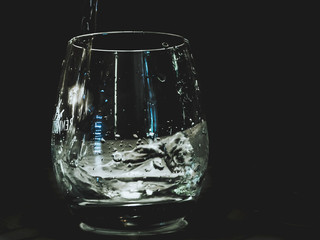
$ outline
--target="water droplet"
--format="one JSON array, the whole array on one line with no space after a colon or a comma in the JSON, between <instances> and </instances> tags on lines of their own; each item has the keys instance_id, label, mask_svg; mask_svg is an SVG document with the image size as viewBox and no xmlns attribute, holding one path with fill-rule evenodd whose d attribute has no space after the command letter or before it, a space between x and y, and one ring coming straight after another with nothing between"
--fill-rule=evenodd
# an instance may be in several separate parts
<instances>
[{"instance_id":1,"label":"water droplet","mask_svg":"<svg viewBox=\"0 0 320 240\"><path fill-rule=\"evenodd\" d=\"M193 65L191 68L193 74L197 74L196 71L195 67Z\"/></svg>"},{"instance_id":2,"label":"water droplet","mask_svg":"<svg viewBox=\"0 0 320 240\"><path fill-rule=\"evenodd\" d=\"M137 139L138 139L138 135L137 134L133 134L133 137Z\"/></svg>"},{"instance_id":3,"label":"water droplet","mask_svg":"<svg viewBox=\"0 0 320 240\"><path fill-rule=\"evenodd\" d=\"M77 167L78 165L78 164L77 160L71 160L69 164L71 167Z\"/></svg>"},{"instance_id":4,"label":"water droplet","mask_svg":"<svg viewBox=\"0 0 320 240\"><path fill-rule=\"evenodd\" d=\"M136 143L138 145L140 145L142 142L141 138L140 140L139 138Z\"/></svg>"},{"instance_id":5,"label":"water droplet","mask_svg":"<svg viewBox=\"0 0 320 240\"><path fill-rule=\"evenodd\" d=\"M157 77L158 80L163 83L164 82L166 81L166 76L162 74L159 74Z\"/></svg>"},{"instance_id":6,"label":"water droplet","mask_svg":"<svg viewBox=\"0 0 320 240\"><path fill-rule=\"evenodd\" d=\"M169 45L167 42L162 42L162 46L166 48L170 46Z\"/></svg>"},{"instance_id":7,"label":"water droplet","mask_svg":"<svg viewBox=\"0 0 320 240\"><path fill-rule=\"evenodd\" d=\"M163 78L157 77L160 82L165 82L166 80L166 78Z\"/></svg>"},{"instance_id":8,"label":"water droplet","mask_svg":"<svg viewBox=\"0 0 320 240\"><path fill-rule=\"evenodd\" d=\"M199 88L198 82L199 81L195 80L195 84L194 84L196 92L197 91L201 90Z\"/></svg>"},{"instance_id":9,"label":"water droplet","mask_svg":"<svg viewBox=\"0 0 320 240\"><path fill-rule=\"evenodd\" d=\"M119 134L115 134L115 138L120 138L120 135Z\"/></svg>"},{"instance_id":10,"label":"water droplet","mask_svg":"<svg viewBox=\"0 0 320 240\"><path fill-rule=\"evenodd\" d=\"M72 189L72 186L69 181L65 178L63 178L62 181L64 184L65 189L66 187L67 193L68 195Z\"/></svg>"}]
</instances>

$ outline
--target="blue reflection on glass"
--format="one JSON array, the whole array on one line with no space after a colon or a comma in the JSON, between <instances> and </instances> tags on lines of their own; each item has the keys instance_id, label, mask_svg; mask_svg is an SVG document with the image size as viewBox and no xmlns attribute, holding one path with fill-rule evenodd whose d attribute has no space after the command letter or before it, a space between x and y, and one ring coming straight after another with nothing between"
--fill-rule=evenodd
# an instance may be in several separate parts
<instances>
[{"instance_id":1,"label":"blue reflection on glass","mask_svg":"<svg viewBox=\"0 0 320 240\"><path fill-rule=\"evenodd\" d=\"M96 154L101 154L101 149L102 131L102 116L100 115L96 115L93 127L94 142L93 145L93 153Z\"/></svg>"},{"instance_id":2,"label":"blue reflection on glass","mask_svg":"<svg viewBox=\"0 0 320 240\"><path fill-rule=\"evenodd\" d=\"M153 92L152 82L150 81L149 70L147 59L147 57L150 53L151 52L147 51L143 59L144 59L144 65L145 77L147 84L148 95L147 102L147 114L149 127L148 131L147 136L153 138L157 136L157 121L156 104L156 100L154 96L154 90Z\"/></svg>"}]
</instances>

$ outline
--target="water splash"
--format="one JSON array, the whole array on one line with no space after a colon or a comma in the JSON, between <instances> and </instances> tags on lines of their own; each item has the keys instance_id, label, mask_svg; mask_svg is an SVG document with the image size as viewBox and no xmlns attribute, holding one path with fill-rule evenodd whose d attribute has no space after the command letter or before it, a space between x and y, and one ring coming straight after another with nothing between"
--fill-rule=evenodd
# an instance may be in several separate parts
<instances>
[{"instance_id":1,"label":"water splash","mask_svg":"<svg viewBox=\"0 0 320 240\"><path fill-rule=\"evenodd\" d=\"M83 14L81 22L81 33L84 34L94 32L96 32L97 28L97 22L98 4L98 0L86 0L83 9Z\"/></svg>"},{"instance_id":2,"label":"water splash","mask_svg":"<svg viewBox=\"0 0 320 240\"><path fill-rule=\"evenodd\" d=\"M74 157L70 162L60 158L56 161L55 166L57 174L63 179L62 183L71 195L73 191L77 191L76 195L81 192L86 199L108 199L111 201L133 200L138 201L152 198L154 200L160 197L188 197L193 196L197 193L198 185L201 179L206 166L207 156L205 147L208 143L202 132L206 125L204 121L193 127L182 132L178 132L172 136L164 137L156 141L150 140L141 145L132 146L136 139L126 139L122 140L124 145L132 147L127 150L116 150L108 156L108 146L118 141L113 139L111 144L108 139L102 146L102 152L101 156L90 154L89 150L83 146L82 148L86 149L86 155L81 158ZM199 150L198 146L199 142L203 146ZM90 149L90 142L88 146ZM59 155L62 157L66 155Z\"/></svg>"}]
</instances>

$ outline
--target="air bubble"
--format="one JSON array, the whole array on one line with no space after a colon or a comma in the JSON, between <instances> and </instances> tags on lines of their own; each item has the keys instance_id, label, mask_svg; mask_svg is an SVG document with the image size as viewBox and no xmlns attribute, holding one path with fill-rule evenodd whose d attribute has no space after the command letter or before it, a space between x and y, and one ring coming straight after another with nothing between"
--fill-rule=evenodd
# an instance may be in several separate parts
<instances>
[{"instance_id":1,"label":"air bubble","mask_svg":"<svg viewBox=\"0 0 320 240\"><path fill-rule=\"evenodd\" d=\"M162 83L166 81L166 76L162 74L159 74L159 76L157 76L157 78L161 83L162 81Z\"/></svg>"}]
</instances>

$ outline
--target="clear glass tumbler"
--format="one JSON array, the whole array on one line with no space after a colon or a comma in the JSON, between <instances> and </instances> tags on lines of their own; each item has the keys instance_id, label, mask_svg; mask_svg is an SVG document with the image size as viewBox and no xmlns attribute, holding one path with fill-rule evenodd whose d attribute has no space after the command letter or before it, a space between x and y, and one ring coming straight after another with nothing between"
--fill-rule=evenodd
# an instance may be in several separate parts
<instances>
[{"instance_id":1,"label":"clear glass tumbler","mask_svg":"<svg viewBox=\"0 0 320 240\"><path fill-rule=\"evenodd\" d=\"M87 34L72 38L68 43L66 57L63 63L55 114L53 118L52 133L52 157L56 179L69 205L71 211L79 221L81 229L103 234L120 235L145 235L172 232L187 226L185 217L199 195L208 159L208 135L206 121L200 106L198 81L188 40L178 35L155 32L125 31Z\"/></svg>"}]
</instances>

